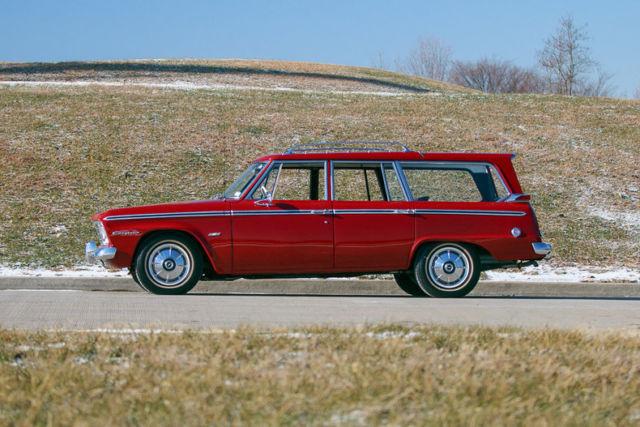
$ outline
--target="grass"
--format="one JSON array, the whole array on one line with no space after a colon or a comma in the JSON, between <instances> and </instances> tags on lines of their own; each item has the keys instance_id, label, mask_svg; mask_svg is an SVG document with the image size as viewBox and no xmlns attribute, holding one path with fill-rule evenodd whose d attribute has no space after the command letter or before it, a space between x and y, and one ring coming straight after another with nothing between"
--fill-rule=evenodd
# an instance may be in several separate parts
<instances>
[{"instance_id":1,"label":"grass","mask_svg":"<svg viewBox=\"0 0 640 427\"><path fill-rule=\"evenodd\" d=\"M569 331L442 327L408 327L388 325L353 329L318 328L289 331L280 330L262 331L249 329L208 333L196 332L133 334L0 331L0 425L255 425L630 425L640 423L640 338L616 334L592 335Z\"/></svg>"},{"instance_id":2,"label":"grass","mask_svg":"<svg viewBox=\"0 0 640 427\"><path fill-rule=\"evenodd\" d=\"M52 267L81 264L84 242L95 237L89 219L91 214L112 207L205 198L224 189L251 160L266 153L280 152L296 141L355 139L399 140L418 150L516 152L515 164L525 191L531 192L545 238L555 245L552 261L558 264L577 263L604 266L640 266L640 237L637 225L607 220L594 213L594 208L635 215L640 211L637 164L640 154L640 101L532 95L480 95L443 85L435 93L388 97L361 94L220 90L179 91L133 87L76 87L0 87L0 264ZM370 75L425 87L433 82L381 71L313 64L224 62L230 67L295 69L298 74L285 77L313 86L319 77L305 79L299 73ZM0 65L0 78L36 78L47 73L22 76L8 73ZM61 74L63 79L86 78L87 70Z\"/></svg>"}]
</instances>

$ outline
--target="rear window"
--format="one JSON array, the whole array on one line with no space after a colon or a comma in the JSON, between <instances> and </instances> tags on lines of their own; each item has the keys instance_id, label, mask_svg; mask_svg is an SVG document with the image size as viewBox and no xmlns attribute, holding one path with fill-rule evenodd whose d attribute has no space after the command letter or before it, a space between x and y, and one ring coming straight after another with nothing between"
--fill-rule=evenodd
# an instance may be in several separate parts
<instances>
[{"instance_id":1,"label":"rear window","mask_svg":"<svg viewBox=\"0 0 640 427\"><path fill-rule=\"evenodd\" d=\"M496 201L506 196L508 192L492 165L474 163L424 162L401 163L406 179L414 200L423 201L464 202Z\"/></svg>"}]
</instances>

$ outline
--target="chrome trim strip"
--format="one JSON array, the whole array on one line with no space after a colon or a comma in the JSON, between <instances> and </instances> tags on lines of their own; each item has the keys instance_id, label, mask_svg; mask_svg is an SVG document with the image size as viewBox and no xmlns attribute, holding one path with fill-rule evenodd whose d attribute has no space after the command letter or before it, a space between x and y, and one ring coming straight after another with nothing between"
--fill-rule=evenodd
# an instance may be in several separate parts
<instances>
[{"instance_id":1,"label":"chrome trim strip","mask_svg":"<svg viewBox=\"0 0 640 427\"><path fill-rule=\"evenodd\" d=\"M314 210L248 210L246 211L232 211L231 214L233 216L257 216L280 215L318 215L324 211Z\"/></svg>"},{"instance_id":2,"label":"chrome trim strip","mask_svg":"<svg viewBox=\"0 0 640 427\"><path fill-rule=\"evenodd\" d=\"M402 212L397 209L335 209L332 213L340 215L342 214L346 215L357 214L400 214L400 213L404 214L411 213L407 210Z\"/></svg>"},{"instance_id":3,"label":"chrome trim strip","mask_svg":"<svg viewBox=\"0 0 640 427\"><path fill-rule=\"evenodd\" d=\"M516 211L478 210L458 210L436 209L416 209L415 214L434 215L440 214L445 215L466 215L489 216L524 216L527 214L524 212Z\"/></svg>"},{"instance_id":4,"label":"chrome trim strip","mask_svg":"<svg viewBox=\"0 0 640 427\"><path fill-rule=\"evenodd\" d=\"M180 212L168 213L146 214L141 214L119 215L108 216L103 219L106 221L128 220L147 219L162 219L179 218L202 217L209 217L228 216L232 213L228 211L202 211L198 212Z\"/></svg>"}]
</instances>

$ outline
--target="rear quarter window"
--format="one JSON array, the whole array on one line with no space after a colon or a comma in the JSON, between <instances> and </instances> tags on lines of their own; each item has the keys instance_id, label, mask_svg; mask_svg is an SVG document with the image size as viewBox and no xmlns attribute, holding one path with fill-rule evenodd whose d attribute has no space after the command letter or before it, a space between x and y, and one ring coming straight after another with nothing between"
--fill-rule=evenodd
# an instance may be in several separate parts
<instances>
[{"instance_id":1,"label":"rear quarter window","mask_svg":"<svg viewBox=\"0 0 640 427\"><path fill-rule=\"evenodd\" d=\"M404 172L409 186L415 200L428 201L473 202L482 201L482 196L475 182L471 173L467 170L446 168L448 169L422 168L408 166L403 166Z\"/></svg>"}]
</instances>

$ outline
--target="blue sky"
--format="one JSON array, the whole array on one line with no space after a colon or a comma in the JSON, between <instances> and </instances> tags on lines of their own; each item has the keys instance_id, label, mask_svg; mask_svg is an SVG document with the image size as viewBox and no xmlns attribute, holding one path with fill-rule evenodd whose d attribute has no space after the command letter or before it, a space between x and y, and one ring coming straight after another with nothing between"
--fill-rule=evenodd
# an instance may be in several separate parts
<instances>
[{"instance_id":1,"label":"blue sky","mask_svg":"<svg viewBox=\"0 0 640 427\"><path fill-rule=\"evenodd\" d=\"M536 52L562 15L572 14L578 23L588 24L593 56L614 76L613 82L620 95L631 95L640 84L640 2L631 0L609 1L530 1L482 0L436 1L348 1L262 1L252 0L142 1L2 0L0 11L0 61L47 61L152 58L265 58L369 66L380 51L391 61L408 53L421 35L433 35L451 44L456 59L471 60L486 56L496 56L526 66L534 64Z\"/></svg>"}]
</instances>

